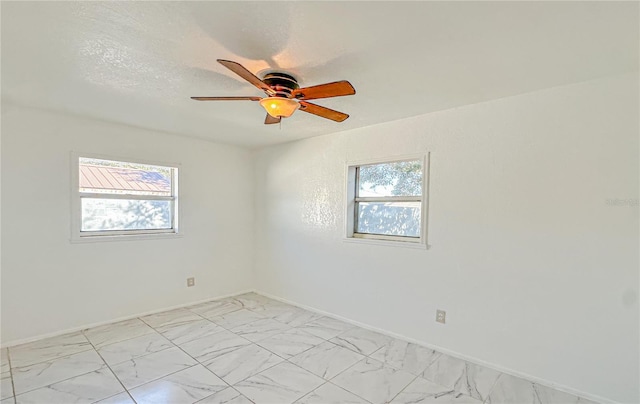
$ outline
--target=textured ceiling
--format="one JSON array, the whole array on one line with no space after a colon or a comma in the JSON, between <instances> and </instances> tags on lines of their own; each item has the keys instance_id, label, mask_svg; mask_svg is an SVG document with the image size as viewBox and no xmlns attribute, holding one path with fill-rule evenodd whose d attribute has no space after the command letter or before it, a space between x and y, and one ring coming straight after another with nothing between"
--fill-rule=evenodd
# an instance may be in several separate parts
<instances>
[{"instance_id":1,"label":"textured ceiling","mask_svg":"<svg viewBox=\"0 0 640 404\"><path fill-rule=\"evenodd\" d=\"M79 114L155 130L254 147L310 137L550 87L638 69L638 3L587 2L2 2L2 97L5 102ZM273 67L295 74L304 87L346 78L358 90L355 96L314 101L352 115L345 123L336 123L300 111L279 125L264 126L264 112L257 102L195 102L189 96L264 95L216 62L217 57L238 61L257 74Z\"/></svg>"}]
</instances>

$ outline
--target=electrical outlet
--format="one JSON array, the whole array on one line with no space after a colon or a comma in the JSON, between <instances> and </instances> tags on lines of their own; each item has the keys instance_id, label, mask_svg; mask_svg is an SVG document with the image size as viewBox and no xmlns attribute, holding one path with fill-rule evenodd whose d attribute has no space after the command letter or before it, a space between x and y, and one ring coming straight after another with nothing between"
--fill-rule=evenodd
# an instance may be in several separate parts
<instances>
[{"instance_id":1,"label":"electrical outlet","mask_svg":"<svg viewBox=\"0 0 640 404\"><path fill-rule=\"evenodd\" d=\"M446 321L446 311L442 310L437 310L436 315L436 322L443 323L443 325Z\"/></svg>"},{"instance_id":2,"label":"electrical outlet","mask_svg":"<svg viewBox=\"0 0 640 404\"><path fill-rule=\"evenodd\" d=\"M191 278L187 278L187 287L193 287L195 284L195 278L193 277L189 277Z\"/></svg>"}]
</instances>

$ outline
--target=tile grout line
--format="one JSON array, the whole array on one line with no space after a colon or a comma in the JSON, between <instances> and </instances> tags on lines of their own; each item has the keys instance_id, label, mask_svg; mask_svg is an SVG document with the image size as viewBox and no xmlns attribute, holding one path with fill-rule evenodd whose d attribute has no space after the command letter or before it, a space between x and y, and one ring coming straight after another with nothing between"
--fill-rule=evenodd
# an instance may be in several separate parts
<instances>
[{"instance_id":1,"label":"tile grout line","mask_svg":"<svg viewBox=\"0 0 640 404\"><path fill-rule=\"evenodd\" d=\"M202 363L179 346L172 341L167 339L167 340L186 355L192 359L196 362L196 364L169 374L163 376L157 379L148 382L134 388L137 388L149 383L157 381L169 376L187 369L190 369L196 366L201 366L214 375L220 379L223 383L227 384L227 387L233 387L229 383L209 369ZM143 320L139 319L150 327L160 334L157 330ZM201 401L210 396L217 393L212 393L211 395L207 396L200 400ZM195 320L198 321L200 320ZM172 348L167 348L170 349Z\"/></svg>"},{"instance_id":2,"label":"tile grout line","mask_svg":"<svg viewBox=\"0 0 640 404\"><path fill-rule=\"evenodd\" d=\"M129 322L134 319L142 322L154 332L160 335L172 343L174 343L166 337L159 331L143 320L143 317L147 317L156 315L168 312L166 311L164 312L160 312L140 317L134 317L130 319L111 323L104 324L100 326L86 329L79 331L89 341L93 348L96 352L98 348L96 348L86 335L85 331L101 327L111 326L118 323ZM207 321L219 327L219 325L207 318L198 313L191 310L187 307L183 307L174 309L168 311L177 311L182 309L186 310L202 319ZM108 343L108 344L101 345L99 349L111 345L148 335L153 333L151 332L148 333L139 335ZM208 303L219 300L212 300L207 301L197 304L199 305ZM196 321L201 321L199 320L193 320Z\"/></svg>"},{"instance_id":3,"label":"tile grout line","mask_svg":"<svg viewBox=\"0 0 640 404\"><path fill-rule=\"evenodd\" d=\"M258 342L264 341L271 338L284 334L285 332L282 333L274 335L261 340L255 343L257 345L282 358L282 356L281 356L265 347L259 344ZM321 344L317 344L319 345L312 346L288 358L283 358L286 361L290 361L292 358L302 354L316 347ZM324 343L329 341L323 339Z\"/></svg>"},{"instance_id":4,"label":"tile grout line","mask_svg":"<svg viewBox=\"0 0 640 404\"><path fill-rule=\"evenodd\" d=\"M374 404L372 402L351 391L343 387L337 385L337 384L330 382L332 381L327 381L327 383L328 383L352 394L368 403ZM337 378L337 375L336 376Z\"/></svg>"},{"instance_id":5,"label":"tile grout line","mask_svg":"<svg viewBox=\"0 0 640 404\"><path fill-rule=\"evenodd\" d=\"M274 319L273 317L264 316L250 308L245 307L243 303L238 302L243 305L241 309L228 312L219 316L221 316L239 311L239 310L244 309L249 311L262 317L262 319L254 320L247 323L238 325L230 328L227 328L197 313L196 314L202 317L239 338L241 338L249 342L250 344L245 346L257 345L256 346L265 350L283 360L264 369L257 373L248 376L243 379L236 382L236 384L240 383L250 378L258 375L284 362L286 362L303 370L307 372L309 371L288 360L292 358L284 358L276 353L260 345L259 346L259 342L275 336L279 335L296 328L308 324L318 319L311 319L294 327L293 327L286 323L284 323ZM269 319L290 327L289 329L254 342L235 333L232 329L253 323L257 321L263 320L264 319ZM216 374L210 370L201 362L197 359L187 353L183 349L183 351L201 365L212 373ZM247 397L234 387L234 385L230 385L225 380L220 377L220 379L229 385L235 392L236 391L244 397ZM307 395L312 392L307 392L301 396L296 399L297 400ZM293 356L296 356L313 348L312 346L304 351L299 353ZM321 377L325 381L318 388L323 385L330 381ZM326 342L331 342L328 340L323 338L317 337ZM176 344L175 345L182 350L182 348ZM254 401L248 398L246 398L252 402ZM338 346L337 344L333 343L331 344ZM201 401L207 398L206 397L200 400ZM205 337L197 339L203 339L207 337ZM343 331L345 332L349 330ZM339 335L343 333L337 334ZM315 391L316 389L311 391ZM364 400L368 402L370 401ZM312 372L309 373L313 374Z\"/></svg>"},{"instance_id":6,"label":"tile grout line","mask_svg":"<svg viewBox=\"0 0 640 404\"><path fill-rule=\"evenodd\" d=\"M111 342L101 345L97 348L90 340L88 336L84 332L96 328L91 328L80 331L90 343L95 351L96 350L104 348L104 347L120 343L151 334L153 332L147 332L147 333L124 338L123 339ZM136 317L131 319L122 321L123 322L129 322L133 320L139 320L141 319ZM110 326L115 324L122 323L120 322L114 322L116 323L106 324L100 327ZM157 331L151 327L149 327L152 331L157 333ZM142 322L146 325L148 324Z\"/></svg>"},{"instance_id":7,"label":"tile grout line","mask_svg":"<svg viewBox=\"0 0 640 404\"><path fill-rule=\"evenodd\" d=\"M164 334L153 327L141 318L164 313L166 312L158 312L160 313L149 314L151 315L140 317L136 317L126 320L105 324L98 327L111 326L118 323L127 322L135 319L140 321L148 327L150 328L151 332L143 334L125 338L121 340L115 341L102 345L98 348L96 348L86 335L85 331L97 328L97 327L81 330L80 332L89 342L95 351L96 350L101 349L108 346L132 340L133 339L141 337L155 333L161 336L173 344L176 345L175 343L164 336ZM222 327L205 317L184 307L175 309L169 311L184 309L217 326ZM211 300L200 304L208 303L217 300ZM142 355L138 357L146 356L147 355ZM196 321L201 321L199 320L193 320ZM91 348L87 349L90 350Z\"/></svg>"},{"instance_id":8,"label":"tile grout line","mask_svg":"<svg viewBox=\"0 0 640 404\"><path fill-rule=\"evenodd\" d=\"M241 395L242 397L247 399L250 403L255 404L255 401L252 400L248 398L232 386L228 386L230 387L225 388L225 390L229 388ZM205 400L213 396L214 395L220 393L218 392L217 392L203 398L191 404L196 404L200 403ZM225 391L224 390L220 390L223 391Z\"/></svg>"},{"instance_id":9,"label":"tile grout line","mask_svg":"<svg viewBox=\"0 0 640 404\"><path fill-rule=\"evenodd\" d=\"M134 389L165 378L172 375L197 366L201 366L224 382L228 386L224 389L231 387L232 388L234 387L209 369L201 362L199 360L188 353L177 344L167 338L159 331L153 327L141 318L137 318L148 326L155 332L164 338L176 348L177 348L196 362L196 364L187 367L170 373L149 381L133 388ZM197 313L194 313L197 315L226 331L232 332ZM134 358L135 359L144 357L154 353L161 352L172 348L171 347L155 352L154 352ZM199 400L201 401L217 393L213 393ZM131 395L128 389L125 386L125 390ZM193 340L203 339L208 337L203 337ZM201 320L193 320L197 322ZM120 363L125 363L125 361ZM248 342L252 342L247 340Z\"/></svg>"},{"instance_id":10,"label":"tile grout line","mask_svg":"<svg viewBox=\"0 0 640 404\"><path fill-rule=\"evenodd\" d=\"M211 320L199 314L194 312L196 314L202 317L216 325L220 327L224 330L233 334L237 337L246 340L251 344L245 346L254 345L269 352L271 354L276 356L283 361L274 364L264 369L257 373L250 375L243 379L235 383L237 384L248 379L249 378L260 374L284 362L286 362L298 367L299 366L291 362L286 358L284 358L275 352L271 351L264 347L258 344L259 340L255 342L241 336L232 331L232 329L246 325L265 319L270 319L291 328L278 334L267 337L262 340L267 339L276 335L279 335L296 327L292 327L285 323L280 322L270 317L264 316L254 311L249 308L246 308L242 302L238 302L243 305L241 309L228 312L220 315L221 316L239 311L239 310L244 309L249 311L262 317L261 319L254 320L247 323L238 325L230 328L227 328L214 322ZM183 350L187 354L208 370L212 372L214 375L219 376L207 368L204 364L194 357L190 355ZM300 324L297 327L307 324L317 319L311 319L308 321ZM241 394L233 385L230 385L220 377L220 379L226 383L232 388L237 391ZM182 350L183 349L176 344L175 345ZM307 393L300 397L301 398L308 393ZM205 337L198 339L203 339L207 337ZM326 339L325 342L329 342ZM305 369L301 368L302 369L306 371ZM143 322L145 321L141 319ZM308 349L312 349L312 347Z\"/></svg>"},{"instance_id":11,"label":"tile grout line","mask_svg":"<svg viewBox=\"0 0 640 404\"><path fill-rule=\"evenodd\" d=\"M201 318L201 320L194 320L190 323L194 323L200 321L205 321L223 329L223 330L227 330L225 328L219 325L208 318L205 317L198 313L191 310L187 307L182 308L197 316ZM149 317L147 316L137 318L167 340L174 345L180 347L175 342L164 335L165 334L152 326L143 319L143 317ZM206 336L204 337L198 338L185 342L186 343L194 341L199 339L206 338ZM217 300L212 300L205 302L199 304L209 303ZM173 324L174 327L173 328L181 326L177 324ZM150 315L150 316L163 313L165 312L161 312L154 314ZM172 325L172 324L167 324L162 327ZM186 323L181 325L187 325L188 323ZM174 310L180 310L179 308ZM214 334L218 332L217 330Z\"/></svg>"},{"instance_id":12,"label":"tile grout line","mask_svg":"<svg viewBox=\"0 0 640 404\"><path fill-rule=\"evenodd\" d=\"M488 402L490 396L493 391L493 389L497 386L498 382L504 375L505 374L501 372L494 382L491 387L487 393L486 397L482 402L483 404Z\"/></svg>"},{"instance_id":13,"label":"tile grout line","mask_svg":"<svg viewBox=\"0 0 640 404\"><path fill-rule=\"evenodd\" d=\"M288 360L284 358L273 352L261 347L255 343L251 343L261 348L266 350L273 355L277 356L278 358L282 359L282 361L274 364L254 374L248 376L241 380L240 380L234 384L234 386L250 378L260 374L270 369L283 363L284 362L288 362ZM237 336L241 338L243 337ZM246 345L249 346L251 345Z\"/></svg>"},{"instance_id":14,"label":"tile grout line","mask_svg":"<svg viewBox=\"0 0 640 404\"><path fill-rule=\"evenodd\" d=\"M112 374L113 376L123 388L124 390L134 403L138 403L136 401L129 392L128 390L117 376L113 370L93 344L88 337L84 334L84 330L80 332L82 333L82 334L87 340L96 353L101 359L105 365L109 370ZM99 400L101 400L112 397L113 396L111 396L101 399ZM118 394L122 393L118 393L114 395L114 396Z\"/></svg>"},{"instance_id":15,"label":"tile grout line","mask_svg":"<svg viewBox=\"0 0 640 404\"><path fill-rule=\"evenodd\" d=\"M139 319L151 328L158 334L164 338L170 343L195 361L197 363L183 369L167 374L159 378L151 380L138 386L134 387L134 389L157 381L180 372L197 366L201 366L206 369L221 380L228 386L224 388L231 388L237 391L234 387L209 369L200 361L185 351L177 344L167 338L159 331L141 318L137 318ZM232 332L231 331L217 324L205 317L202 317L200 314L193 312L203 319L221 328L226 331ZM135 359L144 357L154 353L161 352L172 348L170 347L165 349L136 357ZM217 393L213 393L199 400L201 401ZM199 340L207 337L201 337L203 338L194 339L193 341ZM253 342L246 340L251 343L245 346L250 346ZM241 338L243 338L235 333L233 334ZM193 320L197 322L201 320ZM125 386L125 390L129 391ZM120 362L125 363L126 361Z\"/></svg>"},{"instance_id":16,"label":"tile grout line","mask_svg":"<svg viewBox=\"0 0 640 404\"><path fill-rule=\"evenodd\" d=\"M345 391L365 401L366 403L373 404L371 401L367 400L351 391L345 388L333 383L329 380L325 379L325 383L322 384L313 390L301 397L302 398L303 398L316 391L321 388L321 387L326 385L329 384ZM293 403L294 404L296 404L297 401Z\"/></svg>"},{"instance_id":17,"label":"tile grout line","mask_svg":"<svg viewBox=\"0 0 640 404\"><path fill-rule=\"evenodd\" d=\"M107 362L102 356L99 351L103 348L122 343L130 341L138 338L150 336L156 334L171 344L173 342L154 329L152 327L152 332L125 339L115 342L101 346L97 349L92 343L93 348L103 360L107 365ZM144 354L127 359L116 363L112 363L112 364L108 366L116 366L129 361L136 359L142 358L152 354L162 352L166 350L171 349L171 347L166 347L168 348L161 349L157 351L147 352Z\"/></svg>"},{"instance_id":18,"label":"tile grout line","mask_svg":"<svg viewBox=\"0 0 640 404\"><path fill-rule=\"evenodd\" d=\"M101 367L95 370L90 371L86 372L57 381L53 383L48 384L44 386L33 388L29 390L21 392L19 395L23 395L34 391L52 386L52 385L68 381L77 377L83 376L94 372L103 368L105 366L101 366Z\"/></svg>"},{"instance_id":19,"label":"tile grout line","mask_svg":"<svg viewBox=\"0 0 640 404\"><path fill-rule=\"evenodd\" d=\"M15 384L13 378L13 370L11 364L11 358L8 347L7 349L7 360L9 367L9 374L12 388L12 392L13 402L16 403L16 395Z\"/></svg>"},{"instance_id":20,"label":"tile grout line","mask_svg":"<svg viewBox=\"0 0 640 404\"><path fill-rule=\"evenodd\" d=\"M388 401L389 403L393 401L396 398L410 386L419 376L416 375L410 382L406 385L395 395L389 400Z\"/></svg>"},{"instance_id":21,"label":"tile grout line","mask_svg":"<svg viewBox=\"0 0 640 404\"><path fill-rule=\"evenodd\" d=\"M98 369L86 372L73 376L48 384L44 386L34 388L21 392L20 395L23 395L40 389L49 387L56 384L70 380L77 377L83 376L96 371L102 368L102 367ZM59 360L68 358L74 355L80 354L81 353L90 352L92 348L91 348L65 356L60 357L47 361L39 362L34 364L21 367L17 367L14 369L19 369ZM17 397L15 389L15 384L12 376L12 384L14 388L14 398ZM103 362L104 364L104 359L100 357Z\"/></svg>"},{"instance_id":22,"label":"tile grout line","mask_svg":"<svg viewBox=\"0 0 640 404\"><path fill-rule=\"evenodd\" d=\"M378 348L368 355L363 355L362 353L354 351L350 349L353 352L360 354L364 356L364 358L358 361L341 372L326 382L333 380L350 369L354 367L360 363L369 359L379 362L384 366L382 367L387 367L395 371L402 371L414 377L410 380L410 382L406 385L395 395L391 399L385 402L391 402L410 385L417 379L421 377L421 373L417 374L412 373L392 366L385 361L376 359L371 356L385 348L388 344L388 342ZM363 399L368 402L370 402L359 395L343 387L335 385ZM327 340L327 342L330 342L337 346L347 349L347 348ZM345 331L337 336L344 334L352 329ZM433 364L437 359L432 362ZM431 351L438 352L433 350Z\"/></svg>"},{"instance_id":23,"label":"tile grout line","mask_svg":"<svg viewBox=\"0 0 640 404\"><path fill-rule=\"evenodd\" d=\"M430 363L429 363L425 369L417 374L412 373L407 371L403 369L397 368L387 363L386 361L373 358L372 355L386 347L384 346L381 347L368 356L368 358L381 362L385 366L398 371L403 371L410 374L414 376L410 383L403 387L389 402L393 401L396 397L404 391L410 385L419 378L423 379L441 386L445 388L449 389L449 387L434 381L428 379L423 376L423 373L430 367L440 359L442 353L432 349L426 348L438 354L434 360ZM408 342L406 344L412 344L414 343ZM455 392L455 388L451 391Z\"/></svg>"},{"instance_id":24,"label":"tile grout line","mask_svg":"<svg viewBox=\"0 0 640 404\"><path fill-rule=\"evenodd\" d=\"M28 364L26 365L13 367L16 369L20 369L29 367L61 359L70 357L70 356L86 352L91 351L92 347L91 348L90 346L85 349L65 355L54 357L50 359L37 362ZM6 348L10 350L11 347Z\"/></svg>"},{"instance_id":25,"label":"tile grout line","mask_svg":"<svg viewBox=\"0 0 640 404\"><path fill-rule=\"evenodd\" d=\"M206 369L217 377L225 383L226 383L228 387L232 388L244 397L246 397L240 392L232 385L230 384L221 377L211 370L202 362L182 349L180 346L170 341L174 346L178 348L187 355L197 362L197 364L190 367L189 368L200 365ZM203 317L203 318L212 323L223 329L223 330L233 334L234 335L239 338L246 340L249 344L241 348L250 346L255 345L262 349L266 350L284 361L287 361L287 359L283 358L275 353L264 348L260 346L256 343L249 340L218 324L208 319ZM248 376L243 379L236 382L236 384L241 382L249 378L257 375L265 371L270 369L275 366L283 362L279 362L268 367L257 373ZM145 384L162 379L168 376L180 372L178 371L146 383ZM192 342L201 339L207 338L207 336L200 338L188 342ZM201 401L217 393L212 394L198 401ZM146 323L149 327L154 328L142 319L140 320ZM251 322L259 321L260 320L255 320ZM140 387L139 385L135 388ZM239 310L235 310L234 312ZM246 324L250 324L250 322ZM253 402L252 400L249 401Z\"/></svg>"},{"instance_id":26,"label":"tile grout line","mask_svg":"<svg viewBox=\"0 0 640 404\"><path fill-rule=\"evenodd\" d=\"M498 379L505 373L499 372L499 374L488 393L485 399L478 399L471 395L471 391L469 391L469 394L461 393L457 393L455 385L450 387L439 382L431 379L424 376L423 373L432 366L436 364L443 356L447 356L452 358L457 359L463 362L465 367L463 373L460 377L468 378L469 373L468 368L469 365L478 366L482 366L467 361L462 359L452 357L441 352L437 359L432 362L423 372L420 376L421 377L426 380L433 383L448 389L452 389L451 391L455 393L469 397L476 400L481 404L485 403L489 396L490 392L496 384Z\"/></svg>"},{"instance_id":27,"label":"tile grout line","mask_svg":"<svg viewBox=\"0 0 640 404\"><path fill-rule=\"evenodd\" d=\"M193 365L187 367L170 373L163 376L149 381L134 387L130 390L133 390L141 387L164 379L165 378L186 370L191 369L197 366L202 366L217 377L219 377L209 370L203 365L201 363L196 361L197 363ZM125 386L125 389L129 395L133 398L129 390ZM227 384L227 387L232 387L227 382L220 378L222 381ZM216 393L213 393L208 396L203 398L204 399ZM138 403L135 400L133 401Z\"/></svg>"},{"instance_id":28,"label":"tile grout line","mask_svg":"<svg viewBox=\"0 0 640 404\"><path fill-rule=\"evenodd\" d=\"M348 367L341 372L336 375L332 378L329 380L332 381L349 370L350 369L363 362L364 361L366 361L369 357L365 356L363 359L359 360L352 365ZM334 383L331 383L347 391L368 402L370 402L371 401L365 399L358 394L346 388Z\"/></svg>"},{"instance_id":29,"label":"tile grout line","mask_svg":"<svg viewBox=\"0 0 640 404\"><path fill-rule=\"evenodd\" d=\"M331 341L330 340L350 331L355 327L351 328L343 331L334 336L329 339L327 339L310 334L311 335L319 338L326 342L338 347L344 348L363 356L363 359L358 360L353 364L349 366L329 380L325 378L307 370L299 365L294 363L289 360L308 351L318 346L318 345L313 346L289 358L283 358L285 362L286 362L314 375L319 377L325 381L321 385L309 392L296 399L296 401L302 398L315 391L322 386L329 383L350 393L364 400L365 402L370 403L370 401L363 398L359 395L353 392L342 387L338 386L330 381L334 379L340 375L364 360L366 360L369 356L363 354L352 350L337 344ZM308 321L290 329L295 329L302 326L318 320L318 318ZM255 375L257 375L277 365L275 365L271 367L260 372ZM381 346L380 348L371 353L371 355L384 347ZM274 354L280 357L277 353L270 351ZM326 317L327 316L322 316L319 318ZM250 376L243 380L247 380ZM283 334L281 333L276 335Z\"/></svg>"}]
</instances>

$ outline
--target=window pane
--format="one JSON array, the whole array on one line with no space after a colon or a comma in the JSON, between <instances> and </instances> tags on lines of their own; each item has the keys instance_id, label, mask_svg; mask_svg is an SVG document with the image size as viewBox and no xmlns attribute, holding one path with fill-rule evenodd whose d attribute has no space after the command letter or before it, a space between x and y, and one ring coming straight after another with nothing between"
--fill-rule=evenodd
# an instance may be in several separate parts
<instances>
[{"instance_id":1,"label":"window pane","mask_svg":"<svg viewBox=\"0 0 640 404\"><path fill-rule=\"evenodd\" d=\"M420 202L361 202L357 204L357 227L356 232L361 233L404 236L411 237L420 237L421 210L421 206Z\"/></svg>"},{"instance_id":2,"label":"window pane","mask_svg":"<svg viewBox=\"0 0 640 404\"><path fill-rule=\"evenodd\" d=\"M122 194L145 195L171 196L172 191L171 180L171 167L166 167L87 158L81 158L79 160L79 184L80 192Z\"/></svg>"},{"instance_id":3,"label":"window pane","mask_svg":"<svg viewBox=\"0 0 640 404\"><path fill-rule=\"evenodd\" d=\"M390 196L418 196L422 195L422 175L423 169L421 160L408 161L359 166L358 196L363 197Z\"/></svg>"},{"instance_id":4,"label":"window pane","mask_svg":"<svg viewBox=\"0 0 640 404\"><path fill-rule=\"evenodd\" d=\"M171 210L171 201L153 200L133 200L111 199L82 198L82 222L81 231L137 230L164 229L172 229Z\"/></svg>"}]
</instances>

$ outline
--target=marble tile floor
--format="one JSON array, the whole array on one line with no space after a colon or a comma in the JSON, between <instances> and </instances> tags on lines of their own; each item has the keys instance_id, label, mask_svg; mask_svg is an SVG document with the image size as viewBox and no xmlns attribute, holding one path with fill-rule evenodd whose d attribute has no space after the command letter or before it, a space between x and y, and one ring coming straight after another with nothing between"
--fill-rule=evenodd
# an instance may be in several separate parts
<instances>
[{"instance_id":1,"label":"marble tile floor","mask_svg":"<svg viewBox=\"0 0 640 404\"><path fill-rule=\"evenodd\" d=\"M446 355L424 347L364 329L252 293L232 297L102 326L1 350L1 367L0 404L50 404L89 403L116 404L149 403L178 404L199 403L252 404L383 404L435 403L446 404L587 404L593 402Z\"/></svg>"}]
</instances>

